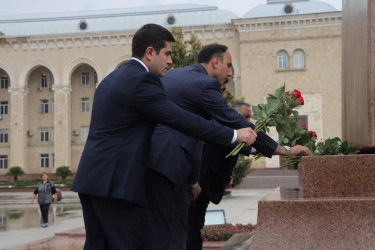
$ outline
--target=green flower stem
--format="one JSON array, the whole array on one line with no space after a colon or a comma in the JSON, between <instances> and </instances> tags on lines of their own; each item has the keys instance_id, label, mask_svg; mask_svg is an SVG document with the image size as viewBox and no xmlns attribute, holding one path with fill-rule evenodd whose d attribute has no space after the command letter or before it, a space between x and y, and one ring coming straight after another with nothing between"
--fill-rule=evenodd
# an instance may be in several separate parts
<instances>
[{"instance_id":1,"label":"green flower stem","mask_svg":"<svg viewBox=\"0 0 375 250\"><path fill-rule=\"evenodd\" d=\"M278 108L274 110L274 111L267 115L267 117L259 123L257 127L254 130L255 133L257 133L264 129L266 126L268 122L271 118L271 116L275 114L284 103L285 102L281 102L278 107ZM226 157L227 158L230 156L234 156L238 154L243 147L245 146L245 142L242 142L238 144Z\"/></svg>"},{"instance_id":2,"label":"green flower stem","mask_svg":"<svg viewBox=\"0 0 375 250\"><path fill-rule=\"evenodd\" d=\"M234 156L238 154L245 145L245 142L242 142L240 143L227 155L226 156L227 159L229 156ZM256 127L254 131L256 133L262 130L260 129L263 128L265 125L265 121L263 125L263 123L261 123L261 126Z\"/></svg>"},{"instance_id":3,"label":"green flower stem","mask_svg":"<svg viewBox=\"0 0 375 250\"><path fill-rule=\"evenodd\" d=\"M294 156L284 156L284 162L282 166L283 167L289 165L290 165L301 162L301 159L303 155L298 155Z\"/></svg>"}]
</instances>

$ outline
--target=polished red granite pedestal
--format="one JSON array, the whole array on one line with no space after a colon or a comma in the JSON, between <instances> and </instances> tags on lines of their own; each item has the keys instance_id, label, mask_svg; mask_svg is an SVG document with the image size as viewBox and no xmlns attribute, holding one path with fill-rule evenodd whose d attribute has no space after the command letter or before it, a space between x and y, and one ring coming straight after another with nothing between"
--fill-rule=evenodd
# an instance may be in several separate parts
<instances>
[{"instance_id":1,"label":"polished red granite pedestal","mask_svg":"<svg viewBox=\"0 0 375 250\"><path fill-rule=\"evenodd\" d=\"M249 249L374 249L375 243L375 197L374 193L375 181L375 155L355 155L353 156L330 156L304 157L300 165L300 190L278 188L260 201L258 207L257 229Z\"/></svg>"}]
</instances>

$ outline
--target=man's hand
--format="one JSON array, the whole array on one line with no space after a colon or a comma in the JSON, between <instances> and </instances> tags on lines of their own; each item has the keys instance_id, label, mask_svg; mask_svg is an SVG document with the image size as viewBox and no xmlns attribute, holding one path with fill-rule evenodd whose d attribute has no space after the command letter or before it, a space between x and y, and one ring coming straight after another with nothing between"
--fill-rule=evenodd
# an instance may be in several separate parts
<instances>
[{"instance_id":1,"label":"man's hand","mask_svg":"<svg viewBox=\"0 0 375 250\"><path fill-rule=\"evenodd\" d=\"M257 135L250 127L245 127L247 128L244 128L236 130L237 134L237 137L236 142L238 143L245 142L246 144L246 146L248 146L254 143L256 139Z\"/></svg>"},{"instance_id":2,"label":"man's hand","mask_svg":"<svg viewBox=\"0 0 375 250\"><path fill-rule=\"evenodd\" d=\"M194 184L190 186L191 190L190 196L190 200L195 201L193 200L197 199L201 191L201 188L199 184L197 183L195 184Z\"/></svg>"},{"instance_id":3,"label":"man's hand","mask_svg":"<svg viewBox=\"0 0 375 250\"><path fill-rule=\"evenodd\" d=\"M306 147L301 145L297 145L292 147L291 147L289 155L291 156L295 156L301 154L301 153L305 156L311 156L313 155L311 151Z\"/></svg>"}]
</instances>

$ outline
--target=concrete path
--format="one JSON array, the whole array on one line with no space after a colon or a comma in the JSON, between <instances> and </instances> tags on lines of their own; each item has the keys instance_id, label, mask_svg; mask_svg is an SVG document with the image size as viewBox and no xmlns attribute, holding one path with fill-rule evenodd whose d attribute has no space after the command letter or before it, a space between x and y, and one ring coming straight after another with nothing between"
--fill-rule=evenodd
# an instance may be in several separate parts
<instances>
[{"instance_id":1,"label":"concrete path","mask_svg":"<svg viewBox=\"0 0 375 250\"><path fill-rule=\"evenodd\" d=\"M232 189L231 195L224 197L219 205L210 204L207 210L224 210L227 223L256 224L257 212L257 208L258 201L279 186L283 187L298 188L298 179L296 170L284 170L266 169L264 170L256 170L252 172L247 176L242 184L236 189ZM51 225L47 228L36 227L32 228L0 232L0 249L5 249L26 244L32 242L51 237L60 232L75 229L84 226L81 211L78 217L60 222ZM19 206L30 206L31 192L0 193L2 198L0 201L0 211L6 206L13 203ZM75 192L63 191L64 198L61 202L77 202L78 196Z\"/></svg>"}]
</instances>

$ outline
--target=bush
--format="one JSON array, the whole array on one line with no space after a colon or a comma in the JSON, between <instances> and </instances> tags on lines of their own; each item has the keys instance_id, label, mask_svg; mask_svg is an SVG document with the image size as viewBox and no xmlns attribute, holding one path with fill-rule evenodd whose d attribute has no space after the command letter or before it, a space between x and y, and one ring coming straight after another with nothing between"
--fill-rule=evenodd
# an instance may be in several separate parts
<instances>
[{"instance_id":1,"label":"bush","mask_svg":"<svg viewBox=\"0 0 375 250\"><path fill-rule=\"evenodd\" d=\"M66 177L74 175L73 174L71 170L70 170L68 166L60 166L62 167L58 167L56 170L55 176L61 177L62 179L66 179Z\"/></svg>"},{"instance_id":2,"label":"bush","mask_svg":"<svg viewBox=\"0 0 375 250\"><path fill-rule=\"evenodd\" d=\"M255 230L255 226L248 224L247 225L237 224L235 226L231 224L226 224L224 225L205 226L201 231L201 235L202 239L204 242L209 241L225 241L232 237L235 233L247 233L251 232Z\"/></svg>"},{"instance_id":3,"label":"bush","mask_svg":"<svg viewBox=\"0 0 375 250\"><path fill-rule=\"evenodd\" d=\"M18 176L24 175L25 173L20 166L15 166L11 167L8 171L6 175L8 176L12 176L14 177L14 181L17 181L18 180Z\"/></svg>"},{"instance_id":4,"label":"bush","mask_svg":"<svg viewBox=\"0 0 375 250\"><path fill-rule=\"evenodd\" d=\"M234 187L242 183L244 177L246 177L248 173L248 169L251 167L252 163L252 159L245 159L243 155L239 155L238 161L233 170L232 175L233 180L232 187Z\"/></svg>"}]
</instances>

